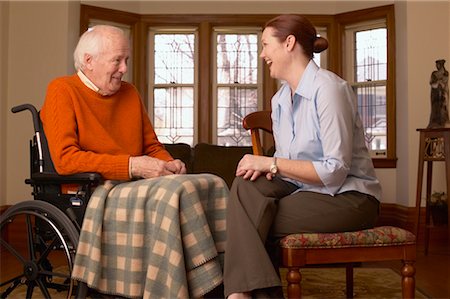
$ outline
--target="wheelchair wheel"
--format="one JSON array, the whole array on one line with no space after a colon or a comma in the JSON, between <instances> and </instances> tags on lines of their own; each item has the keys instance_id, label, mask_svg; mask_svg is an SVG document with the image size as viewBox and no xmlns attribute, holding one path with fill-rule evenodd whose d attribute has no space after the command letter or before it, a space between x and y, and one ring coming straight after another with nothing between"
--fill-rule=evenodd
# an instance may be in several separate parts
<instances>
[{"instance_id":1,"label":"wheelchair wheel","mask_svg":"<svg viewBox=\"0 0 450 299\"><path fill-rule=\"evenodd\" d=\"M0 286L0 294L1 298L49 298L70 298L76 287L76 282L71 279L71 274L79 235L78 231L68 217L58 208L46 202L38 200L32 200L19 203L11 207L0 216L2 270Z\"/></svg>"}]
</instances>

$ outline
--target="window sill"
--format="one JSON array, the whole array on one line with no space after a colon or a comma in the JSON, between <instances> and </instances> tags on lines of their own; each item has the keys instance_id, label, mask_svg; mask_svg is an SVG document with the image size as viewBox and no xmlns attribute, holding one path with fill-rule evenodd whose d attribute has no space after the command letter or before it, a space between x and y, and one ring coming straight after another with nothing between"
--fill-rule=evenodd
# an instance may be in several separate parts
<instances>
[{"instance_id":1,"label":"window sill","mask_svg":"<svg viewBox=\"0 0 450 299\"><path fill-rule=\"evenodd\" d=\"M373 163L375 168L396 168L397 160L397 158L372 158Z\"/></svg>"}]
</instances>

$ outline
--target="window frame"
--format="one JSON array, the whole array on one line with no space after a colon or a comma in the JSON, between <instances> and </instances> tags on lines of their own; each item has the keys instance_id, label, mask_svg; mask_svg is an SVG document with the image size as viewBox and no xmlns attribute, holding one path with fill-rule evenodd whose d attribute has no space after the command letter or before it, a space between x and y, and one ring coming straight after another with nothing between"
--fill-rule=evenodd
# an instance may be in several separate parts
<instances>
[{"instance_id":1,"label":"window frame","mask_svg":"<svg viewBox=\"0 0 450 299\"><path fill-rule=\"evenodd\" d=\"M357 64L356 57L356 33L359 32L387 28L386 19L378 19L345 26L344 45L345 49L344 64L344 76L353 88L374 88L382 86L387 92L387 79L364 81L357 81L355 69ZM373 150L368 148L372 158L379 156L383 157L387 157L387 150ZM387 99L385 107L387 117ZM386 53L387 51L387 44L386 46ZM386 69L386 76L387 74L387 67ZM360 113L361 118L363 117ZM387 132L386 137L387 139Z\"/></svg>"},{"instance_id":2,"label":"window frame","mask_svg":"<svg viewBox=\"0 0 450 299\"><path fill-rule=\"evenodd\" d=\"M211 60L213 56L211 46L213 27L263 27L266 22L279 14L245 14L241 15L201 14L190 14L176 15L172 14L142 15L110 9L80 4L80 32L84 32L87 28L90 19L103 20L130 25L132 31L133 75L133 82L143 97L143 102L147 104L148 86L148 78L146 53L148 53L147 44L148 28L158 26L164 27L177 26L186 26L198 28L198 48L200 52L198 63L198 120L196 129L198 138L197 142L213 143L212 115L214 107L212 100L213 96ZM387 100L387 158L372 158L375 168L396 168L396 159L395 95L395 37L394 4L383 6L333 15L304 15L318 28L325 28L329 45L326 57L328 69L343 77L343 42L342 38L346 25L357 23L367 20L385 18L387 26L388 49ZM264 64L263 69L262 109L271 110L270 99L278 89L277 81L270 77L268 67ZM271 137L264 134L262 143L269 148L272 144Z\"/></svg>"},{"instance_id":3,"label":"window frame","mask_svg":"<svg viewBox=\"0 0 450 299\"><path fill-rule=\"evenodd\" d=\"M344 49L344 39L346 27L364 23L368 24L372 21L376 21L381 19L385 20L387 32L387 67L386 90L386 100L387 142L386 157L380 158L372 157L375 168L395 168L397 163L396 150L396 120L395 75L395 16L394 5L387 5L378 7L355 11L336 15L336 21L339 39L339 48ZM337 57L338 63L336 71L340 75L347 80L344 74L344 64L347 59L344 55L351 55L341 50L341 55ZM377 22L375 22L375 28L377 27Z\"/></svg>"}]
</instances>

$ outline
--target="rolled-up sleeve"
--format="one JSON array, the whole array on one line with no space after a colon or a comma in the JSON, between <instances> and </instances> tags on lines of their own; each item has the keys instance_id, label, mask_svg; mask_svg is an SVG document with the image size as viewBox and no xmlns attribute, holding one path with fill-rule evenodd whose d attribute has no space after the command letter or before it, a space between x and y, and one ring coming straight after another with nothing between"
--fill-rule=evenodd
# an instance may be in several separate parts
<instances>
[{"instance_id":1,"label":"rolled-up sleeve","mask_svg":"<svg viewBox=\"0 0 450 299\"><path fill-rule=\"evenodd\" d=\"M353 139L353 129L355 113L355 108L353 104L354 94L346 82L341 81L323 85L317 92L316 103L323 154L322 158L312 162L316 171L328 193L332 195L336 194L343 184L351 168Z\"/></svg>"}]
</instances>

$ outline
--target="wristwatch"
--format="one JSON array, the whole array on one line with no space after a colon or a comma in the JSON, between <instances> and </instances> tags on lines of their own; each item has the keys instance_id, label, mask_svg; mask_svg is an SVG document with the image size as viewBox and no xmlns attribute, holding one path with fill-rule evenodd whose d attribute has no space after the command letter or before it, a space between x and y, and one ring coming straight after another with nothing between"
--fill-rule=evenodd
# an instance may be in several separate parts
<instances>
[{"instance_id":1,"label":"wristwatch","mask_svg":"<svg viewBox=\"0 0 450 299\"><path fill-rule=\"evenodd\" d=\"M270 168L270 174L271 172L272 176L275 176L277 174L278 170L277 163L276 165L277 159L275 156L273 159L272 165L271 163Z\"/></svg>"}]
</instances>

